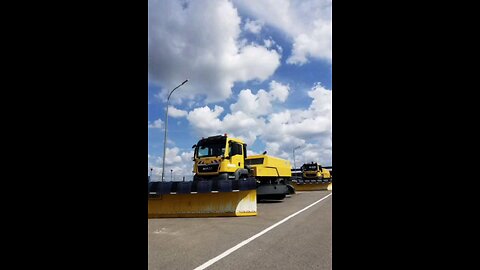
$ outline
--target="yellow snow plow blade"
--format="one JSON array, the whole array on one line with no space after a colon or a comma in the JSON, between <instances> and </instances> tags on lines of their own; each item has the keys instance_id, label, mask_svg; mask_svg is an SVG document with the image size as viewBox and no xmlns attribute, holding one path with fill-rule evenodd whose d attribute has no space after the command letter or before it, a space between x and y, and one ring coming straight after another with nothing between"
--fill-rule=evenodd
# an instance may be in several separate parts
<instances>
[{"instance_id":1,"label":"yellow snow plow blade","mask_svg":"<svg viewBox=\"0 0 480 270\"><path fill-rule=\"evenodd\" d=\"M295 189L297 191L309 191L328 190L332 190L332 183L330 182L324 182L326 183L318 182L305 182L301 183L293 182L292 180L292 185Z\"/></svg>"},{"instance_id":2,"label":"yellow snow plow blade","mask_svg":"<svg viewBox=\"0 0 480 270\"><path fill-rule=\"evenodd\" d=\"M197 193L183 194L166 194L155 196L150 196L148 200L148 218L177 217L212 217L235 216L256 216L257 212L256 189L251 190L244 190L228 192Z\"/></svg>"}]
</instances>

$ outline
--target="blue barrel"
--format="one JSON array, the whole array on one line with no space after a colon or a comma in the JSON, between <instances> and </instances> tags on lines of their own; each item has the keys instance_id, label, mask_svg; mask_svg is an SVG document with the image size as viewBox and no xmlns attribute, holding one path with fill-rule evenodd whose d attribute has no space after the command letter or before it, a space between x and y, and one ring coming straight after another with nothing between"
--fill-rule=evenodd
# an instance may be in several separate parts
<instances>
[{"instance_id":1,"label":"blue barrel","mask_svg":"<svg viewBox=\"0 0 480 270\"><path fill-rule=\"evenodd\" d=\"M204 181L197 181L196 184L197 189L195 190L199 193L210 193L212 190L212 182L211 180L208 180Z\"/></svg>"},{"instance_id":2,"label":"blue barrel","mask_svg":"<svg viewBox=\"0 0 480 270\"><path fill-rule=\"evenodd\" d=\"M218 191L221 192L232 192L232 181L230 180L219 180L218 183Z\"/></svg>"},{"instance_id":3,"label":"blue barrel","mask_svg":"<svg viewBox=\"0 0 480 270\"><path fill-rule=\"evenodd\" d=\"M249 184L247 180L239 180L239 190L249 190Z\"/></svg>"},{"instance_id":4,"label":"blue barrel","mask_svg":"<svg viewBox=\"0 0 480 270\"><path fill-rule=\"evenodd\" d=\"M191 181L189 182L178 182L177 185L177 194L190 194L191 192L192 187L192 183Z\"/></svg>"},{"instance_id":5,"label":"blue barrel","mask_svg":"<svg viewBox=\"0 0 480 270\"><path fill-rule=\"evenodd\" d=\"M156 190L157 195L168 194L171 192L172 184L172 182L157 182L158 184Z\"/></svg>"},{"instance_id":6,"label":"blue barrel","mask_svg":"<svg viewBox=\"0 0 480 270\"><path fill-rule=\"evenodd\" d=\"M241 181L243 180L231 180L232 182L232 190L240 190L240 186L239 186Z\"/></svg>"},{"instance_id":7,"label":"blue barrel","mask_svg":"<svg viewBox=\"0 0 480 270\"><path fill-rule=\"evenodd\" d=\"M158 184L158 182L149 182L148 185L148 191L151 192L156 192Z\"/></svg>"}]
</instances>

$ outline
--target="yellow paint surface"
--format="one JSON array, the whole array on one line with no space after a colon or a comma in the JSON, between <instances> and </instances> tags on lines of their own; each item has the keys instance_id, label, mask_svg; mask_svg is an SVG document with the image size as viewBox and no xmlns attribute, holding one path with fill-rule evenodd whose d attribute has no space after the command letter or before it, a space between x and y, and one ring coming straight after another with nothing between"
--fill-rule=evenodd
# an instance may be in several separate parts
<instances>
[{"instance_id":1,"label":"yellow paint surface","mask_svg":"<svg viewBox=\"0 0 480 270\"><path fill-rule=\"evenodd\" d=\"M257 211L256 190L246 190L248 191L211 193L197 194L169 194L156 197L150 197L148 201L148 218L175 217L206 217L229 216L257 216Z\"/></svg>"},{"instance_id":2,"label":"yellow paint surface","mask_svg":"<svg viewBox=\"0 0 480 270\"><path fill-rule=\"evenodd\" d=\"M328 185L327 190L333 191L332 190L332 183L328 183L330 184Z\"/></svg>"},{"instance_id":3,"label":"yellow paint surface","mask_svg":"<svg viewBox=\"0 0 480 270\"><path fill-rule=\"evenodd\" d=\"M296 191L308 191L327 190L331 190L332 183L312 183L298 184L294 182L292 182L292 186L294 187Z\"/></svg>"},{"instance_id":4,"label":"yellow paint surface","mask_svg":"<svg viewBox=\"0 0 480 270\"><path fill-rule=\"evenodd\" d=\"M267 155L254 155L246 157L248 158L246 160L264 158L263 164L255 164L250 166L253 168L254 176L261 177L291 177L291 165L289 161L284 159L279 158Z\"/></svg>"}]
</instances>

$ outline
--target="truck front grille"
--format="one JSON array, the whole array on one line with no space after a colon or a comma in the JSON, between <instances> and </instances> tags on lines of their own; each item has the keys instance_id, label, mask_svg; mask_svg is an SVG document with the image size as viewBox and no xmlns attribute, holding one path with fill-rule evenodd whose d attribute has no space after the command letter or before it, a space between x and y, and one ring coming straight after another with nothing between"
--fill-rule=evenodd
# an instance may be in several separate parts
<instances>
[{"instance_id":1,"label":"truck front grille","mask_svg":"<svg viewBox=\"0 0 480 270\"><path fill-rule=\"evenodd\" d=\"M198 172L200 173L204 173L217 172L218 170L219 164L211 164L207 165L198 165Z\"/></svg>"}]
</instances>

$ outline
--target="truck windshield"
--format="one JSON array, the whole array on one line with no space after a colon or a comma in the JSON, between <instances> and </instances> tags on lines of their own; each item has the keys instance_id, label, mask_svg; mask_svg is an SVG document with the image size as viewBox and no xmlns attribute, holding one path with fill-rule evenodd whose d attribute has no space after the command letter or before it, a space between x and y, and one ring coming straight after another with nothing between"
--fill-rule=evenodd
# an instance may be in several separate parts
<instances>
[{"instance_id":1,"label":"truck windshield","mask_svg":"<svg viewBox=\"0 0 480 270\"><path fill-rule=\"evenodd\" d=\"M198 146L197 147L197 156L198 158L207 157L219 156L223 155L225 151L226 141L227 140L216 140L214 141L209 141L199 142Z\"/></svg>"},{"instance_id":2,"label":"truck windshield","mask_svg":"<svg viewBox=\"0 0 480 270\"><path fill-rule=\"evenodd\" d=\"M309 171L316 171L317 169L317 165L305 165L304 170Z\"/></svg>"}]
</instances>

